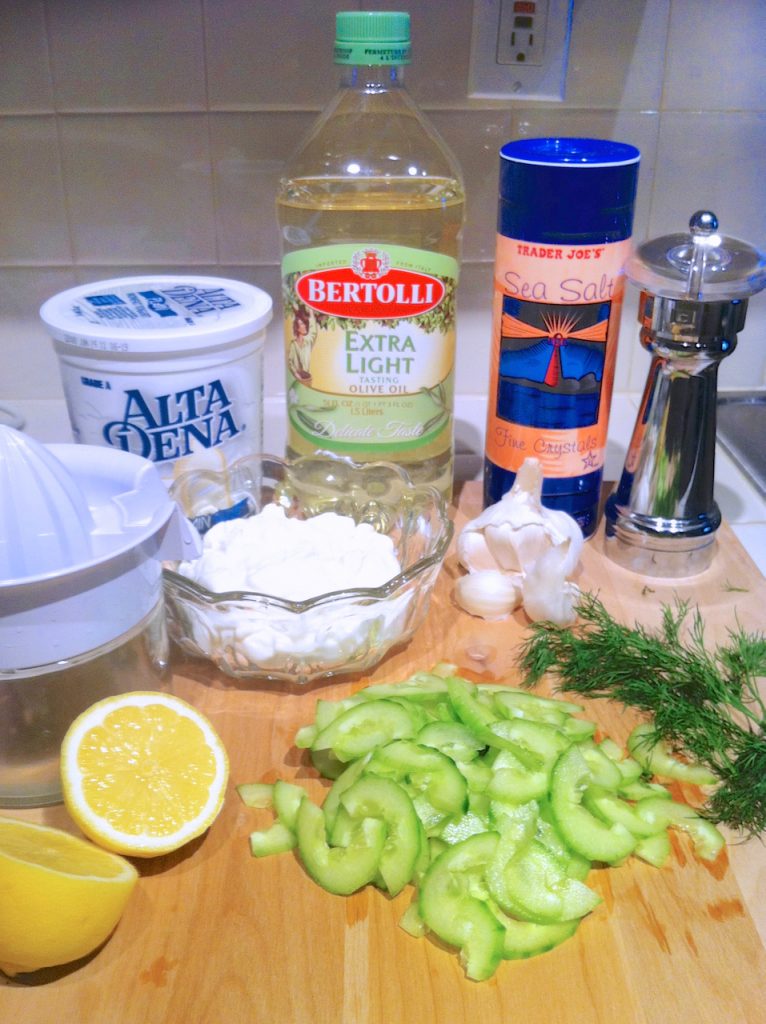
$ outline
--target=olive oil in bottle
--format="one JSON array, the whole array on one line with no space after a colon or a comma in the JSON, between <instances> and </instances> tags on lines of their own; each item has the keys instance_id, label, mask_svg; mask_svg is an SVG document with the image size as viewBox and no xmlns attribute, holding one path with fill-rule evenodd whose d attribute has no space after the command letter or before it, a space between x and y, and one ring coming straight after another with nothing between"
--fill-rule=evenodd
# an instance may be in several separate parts
<instances>
[{"instance_id":1,"label":"olive oil in bottle","mask_svg":"<svg viewBox=\"0 0 766 1024\"><path fill-rule=\"evenodd\" d=\"M455 301L464 200L461 177L456 162L404 88L402 69L409 61L409 15L401 12L351 12L337 14L335 62L344 68L340 89L285 169L276 203L281 231L289 456L328 451L361 462L384 460L400 464L416 482L435 485L448 499L452 488Z\"/></svg>"}]
</instances>

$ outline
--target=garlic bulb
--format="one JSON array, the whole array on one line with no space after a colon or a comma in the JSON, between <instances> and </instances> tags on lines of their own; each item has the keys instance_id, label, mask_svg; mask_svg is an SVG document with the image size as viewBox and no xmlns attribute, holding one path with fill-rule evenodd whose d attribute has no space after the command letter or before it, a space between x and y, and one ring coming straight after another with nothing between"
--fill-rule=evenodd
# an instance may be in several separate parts
<instances>
[{"instance_id":1,"label":"garlic bulb","mask_svg":"<svg viewBox=\"0 0 766 1024\"><path fill-rule=\"evenodd\" d=\"M495 569L486 569L466 575L459 579L456 585L456 599L462 608L472 614L494 622L505 619L521 602L521 577L504 573Z\"/></svg>"},{"instance_id":2,"label":"garlic bulb","mask_svg":"<svg viewBox=\"0 0 766 1024\"><path fill-rule=\"evenodd\" d=\"M573 623L579 588L567 581L577 567L584 542L582 531L576 521L565 512L546 508L542 503L543 471L537 459L527 458L521 466L511 489L499 500L466 525L458 538L457 550L459 561L469 574L456 585L456 599L467 612L487 618L503 618L518 605L508 606L511 586L519 590L525 611L533 621L544 619L563 625ZM505 599L507 612L497 612ZM496 574L508 577L503 584L496 578ZM469 582L474 575L480 582Z\"/></svg>"},{"instance_id":3,"label":"garlic bulb","mask_svg":"<svg viewBox=\"0 0 766 1024\"><path fill-rule=\"evenodd\" d=\"M565 567L567 577L573 572L578 562L583 543L582 531L576 521L566 513L544 507L541 500L543 479L541 466L537 459L527 458L521 466L512 487L499 501L485 509L481 514L464 527L458 540L458 556L461 563L470 572L490 568L498 568L504 571L526 573L546 550L569 540L568 557Z\"/></svg>"}]
</instances>

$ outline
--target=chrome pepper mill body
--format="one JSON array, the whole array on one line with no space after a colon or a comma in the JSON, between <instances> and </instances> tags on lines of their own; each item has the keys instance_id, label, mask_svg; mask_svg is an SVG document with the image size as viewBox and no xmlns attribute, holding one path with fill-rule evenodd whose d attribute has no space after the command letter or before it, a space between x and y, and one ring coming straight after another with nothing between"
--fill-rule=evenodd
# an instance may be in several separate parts
<instances>
[{"instance_id":1,"label":"chrome pepper mill body","mask_svg":"<svg viewBox=\"0 0 766 1024\"><path fill-rule=\"evenodd\" d=\"M605 510L605 551L615 563L649 576L672 578L696 575L707 568L713 558L715 534L722 518L714 497L717 386L718 364L736 348L736 335L744 327L748 298L766 286L766 256L746 243L719 235L716 215L700 210L690 219L690 234L675 234L644 243L628 261L625 276L642 290L639 305L642 343L653 359L621 479Z\"/></svg>"}]
</instances>

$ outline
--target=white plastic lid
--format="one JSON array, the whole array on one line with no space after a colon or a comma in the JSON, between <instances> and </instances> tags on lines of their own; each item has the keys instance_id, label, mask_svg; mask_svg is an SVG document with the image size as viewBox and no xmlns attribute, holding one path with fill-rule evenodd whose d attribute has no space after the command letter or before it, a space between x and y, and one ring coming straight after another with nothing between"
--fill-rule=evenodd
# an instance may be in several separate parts
<instances>
[{"instance_id":1,"label":"white plastic lid","mask_svg":"<svg viewBox=\"0 0 766 1024\"><path fill-rule=\"evenodd\" d=\"M106 352L166 355L224 345L263 331L272 318L272 299L264 291L247 283L216 277L180 275L155 275L111 279L78 286L60 293L47 300L40 309L41 318L57 342L78 347L99 348Z\"/></svg>"}]
</instances>

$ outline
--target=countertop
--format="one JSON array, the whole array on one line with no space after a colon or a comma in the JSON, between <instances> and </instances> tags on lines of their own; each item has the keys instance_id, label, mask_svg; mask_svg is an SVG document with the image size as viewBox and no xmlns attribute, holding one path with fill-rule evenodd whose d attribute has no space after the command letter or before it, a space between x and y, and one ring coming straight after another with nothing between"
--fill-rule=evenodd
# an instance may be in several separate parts
<instances>
[{"instance_id":1,"label":"countertop","mask_svg":"<svg viewBox=\"0 0 766 1024\"><path fill-rule=\"evenodd\" d=\"M233 790L238 783L286 778L301 781L318 801L324 791L306 755L292 745L296 729L313 718L316 698L341 699L369 680L350 678L301 689L256 680L234 681L221 676L211 665L176 657L172 688L207 714L228 748L232 779L223 812L206 835L173 854L140 863L140 884L114 934L100 951L78 963L12 981L0 977L0 1020L39 1024L372 1024L466 1024L522 1020L529 1024L663 1024L677 1019L702 1024L761 1024L766 998L766 857L761 842L731 843L713 864L697 861L685 836L674 837L672 858L659 870L632 858L619 867L594 870L588 878L603 900L568 942L534 959L504 962L490 982L467 982L455 953L434 940L411 938L397 924L410 899L406 891L393 900L368 887L348 898L330 896L311 882L292 853L254 861L248 850L248 832L266 826L269 813L246 808ZM711 644L723 639L734 617L749 631L761 628L766 582L725 522L717 537L718 551L711 569L691 579L651 583L605 560L602 530L584 547L579 581L621 619L656 626L663 601L690 599L700 607ZM428 616L410 643L389 654L370 677L373 682L393 681L445 659L478 681L518 681L514 657L528 625L521 611L505 622L488 623L462 613L451 598L458 565L452 548L437 582ZM610 701L581 701L604 733L623 743L637 718ZM480 485L472 481L459 487L456 528L480 510ZM62 807L10 813L73 829ZM696 787L682 786L678 795L694 803L702 798Z\"/></svg>"}]
</instances>

